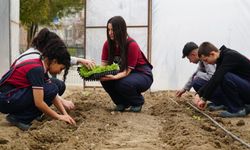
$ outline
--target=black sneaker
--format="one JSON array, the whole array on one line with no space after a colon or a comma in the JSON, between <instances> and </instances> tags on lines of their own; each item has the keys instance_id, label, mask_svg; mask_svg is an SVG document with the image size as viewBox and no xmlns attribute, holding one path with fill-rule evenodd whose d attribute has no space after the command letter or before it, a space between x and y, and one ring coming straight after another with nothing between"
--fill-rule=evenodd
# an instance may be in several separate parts
<instances>
[{"instance_id":1,"label":"black sneaker","mask_svg":"<svg viewBox=\"0 0 250 150\"><path fill-rule=\"evenodd\" d=\"M221 112L219 115L221 117L227 118L234 117L243 117L247 115L246 110L247 109L241 109L243 110L239 110L238 112L233 113L226 111Z\"/></svg>"},{"instance_id":2,"label":"black sneaker","mask_svg":"<svg viewBox=\"0 0 250 150\"><path fill-rule=\"evenodd\" d=\"M249 114L250 112L250 104L245 104L246 113Z\"/></svg>"},{"instance_id":3,"label":"black sneaker","mask_svg":"<svg viewBox=\"0 0 250 150\"><path fill-rule=\"evenodd\" d=\"M11 124L15 126L24 131L27 131L30 127L31 125L30 124L26 124L21 122L16 119L14 115L10 115L10 114L6 116L6 120Z\"/></svg>"},{"instance_id":4,"label":"black sneaker","mask_svg":"<svg viewBox=\"0 0 250 150\"><path fill-rule=\"evenodd\" d=\"M117 107L114 108L114 111L124 111L127 107L125 105L119 104L115 106Z\"/></svg>"},{"instance_id":5,"label":"black sneaker","mask_svg":"<svg viewBox=\"0 0 250 150\"><path fill-rule=\"evenodd\" d=\"M130 111L133 112L141 112L142 106L142 105L138 106L131 106Z\"/></svg>"},{"instance_id":6,"label":"black sneaker","mask_svg":"<svg viewBox=\"0 0 250 150\"><path fill-rule=\"evenodd\" d=\"M225 110L227 108L223 105L216 105L213 103L209 103L211 104L208 104L207 109L210 111Z\"/></svg>"}]
</instances>

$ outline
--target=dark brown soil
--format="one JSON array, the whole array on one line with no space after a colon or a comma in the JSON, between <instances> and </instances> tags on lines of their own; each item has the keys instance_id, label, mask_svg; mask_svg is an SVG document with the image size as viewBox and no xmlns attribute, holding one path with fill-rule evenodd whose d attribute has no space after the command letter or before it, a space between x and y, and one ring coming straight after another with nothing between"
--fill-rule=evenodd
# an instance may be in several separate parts
<instances>
[{"instance_id":1,"label":"dark brown soil","mask_svg":"<svg viewBox=\"0 0 250 150\"><path fill-rule=\"evenodd\" d=\"M112 109L114 106L109 97L102 89L88 89L83 91L81 87L75 87L67 90L65 98L75 102L76 109L70 112L77 122L77 126L72 126L57 120L52 120L47 116L43 122L35 121L29 131L24 132L8 124L5 120L5 115L0 114L0 149L11 150L27 150L31 149L48 150L108 150L112 149L133 150L158 150L162 149L173 150L211 150L215 149L236 150L247 149L238 142L234 140L206 118L202 116L189 107L184 101L192 99L192 95L188 94L177 103L174 100L174 91L146 92L145 97L146 102L141 113L121 112L113 112ZM226 119L215 117L216 120L228 129L246 141L250 141L250 130L249 117L243 118Z\"/></svg>"}]
</instances>

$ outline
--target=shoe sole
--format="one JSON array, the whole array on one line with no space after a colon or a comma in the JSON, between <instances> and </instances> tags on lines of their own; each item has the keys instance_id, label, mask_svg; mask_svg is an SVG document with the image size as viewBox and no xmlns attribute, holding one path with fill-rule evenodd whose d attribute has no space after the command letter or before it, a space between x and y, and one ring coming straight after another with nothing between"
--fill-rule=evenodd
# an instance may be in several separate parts
<instances>
[{"instance_id":1,"label":"shoe sole","mask_svg":"<svg viewBox=\"0 0 250 150\"><path fill-rule=\"evenodd\" d=\"M132 106L129 111L132 112L141 112L142 108L142 106L137 106L141 108L133 108L133 106Z\"/></svg>"},{"instance_id":2,"label":"shoe sole","mask_svg":"<svg viewBox=\"0 0 250 150\"><path fill-rule=\"evenodd\" d=\"M27 125L23 123L19 122L10 116L8 116L10 115L6 116L6 120L11 124L15 126L24 131L27 131L30 127L30 125Z\"/></svg>"},{"instance_id":3,"label":"shoe sole","mask_svg":"<svg viewBox=\"0 0 250 150\"><path fill-rule=\"evenodd\" d=\"M246 111L245 113L241 112L243 113L232 113L226 112L228 113L224 112L226 113L221 112L219 115L220 117L227 118L239 117L243 117L247 116Z\"/></svg>"}]
</instances>

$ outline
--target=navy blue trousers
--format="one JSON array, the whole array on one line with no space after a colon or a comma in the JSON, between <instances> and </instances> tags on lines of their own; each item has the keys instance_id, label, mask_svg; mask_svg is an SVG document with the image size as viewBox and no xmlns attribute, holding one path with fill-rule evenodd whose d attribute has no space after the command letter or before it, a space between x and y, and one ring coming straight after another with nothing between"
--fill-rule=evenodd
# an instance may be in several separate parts
<instances>
[{"instance_id":1,"label":"navy blue trousers","mask_svg":"<svg viewBox=\"0 0 250 150\"><path fill-rule=\"evenodd\" d=\"M42 115L42 113L35 105L33 96L33 92L31 87L29 87L26 92L22 95L20 99L13 102L8 103L5 101L0 101L0 110L1 112L9 114L14 115L17 120L23 123L27 123L26 124L31 122L36 118L41 115ZM44 84L43 88L44 92L44 102L49 106L51 106L54 99L58 93L63 93L65 89L65 83L57 79L53 79L52 82L53 83L48 83Z\"/></svg>"},{"instance_id":2,"label":"navy blue trousers","mask_svg":"<svg viewBox=\"0 0 250 150\"><path fill-rule=\"evenodd\" d=\"M132 72L126 77L118 80L106 81L101 82L102 85L105 90L110 96L113 102L117 105L121 104L127 106L139 106L144 104L144 98L141 93L149 89L152 83L153 83L153 79L152 75L147 75L143 73L139 72Z\"/></svg>"},{"instance_id":3,"label":"navy blue trousers","mask_svg":"<svg viewBox=\"0 0 250 150\"><path fill-rule=\"evenodd\" d=\"M228 101L227 102L230 107L229 111L234 112L236 112L244 108L246 104L250 104L250 81L249 81L238 76L232 73L226 73L223 80L221 84L221 87L223 91L226 96Z\"/></svg>"},{"instance_id":4,"label":"navy blue trousers","mask_svg":"<svg viewBox=\"0 0 250 150\"><path fill-rule=\"evenodd\" d=\"M212 96L210 101L211 101L217 105L222 105L226 106L229 112L237 112L245 107L246 104L250 104L250 81L244 79L232 73L226 73L222 82L221 83L214 92ZM203 79L198 78L193 81L193 87L197 92L203 85L207 84L208 81L203 80Z\"/></svg>"},{"instance_id":5,"label":"navy blue trousers","mask_svg":"<svg viewBox=\"0 0 250 150\"><path fill-rule=\"evenodd\" d=\"M216 105L225 105L226 100L225 100L226 98L223 92L219 86L214 92L210 100L212 102ZM208 83L208 81L200 78L195 78L192 83L192 86L196 92L198 92L200 88Z\"/></svg>"},{"instance_id":6,"label":"navy blue trousers","mask_svg":"<svg viewBox=\"0 0 250 150\"><path fill-rule=\"evenodd\" d=\"M66 87L65 82L62 81L56 78L53 77L49 80L51 80L51 82L57 85L59 91L58 92L59 97L60 96L63 95L64 91L65 92Z\"/></svg>"}]
</instances>

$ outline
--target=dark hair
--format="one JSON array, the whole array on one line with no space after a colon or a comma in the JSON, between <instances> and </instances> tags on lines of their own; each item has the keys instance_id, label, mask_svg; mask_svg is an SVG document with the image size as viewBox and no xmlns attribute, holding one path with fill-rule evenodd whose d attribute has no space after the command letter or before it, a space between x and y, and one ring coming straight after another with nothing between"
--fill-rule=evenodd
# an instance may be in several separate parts
<instances>
[{"instance_id":1,"label":"dark hair","mask_svg":"<svg viewBox=\"0 0 250 150\"><path fill-rule=\"evenodd\" d=\"M210 52L215 51L215 52L219 52L219 49L214 46L214 45L209 42L203 42L199 47L198 52L198 56L201 57L201 55L208 56L210 55Z\"/></svg>"},{"instance_id":2,"label":"dark hair","mask_svg":"<svg viewBox=\"0 0 250 150\"><path fill-rule=\"evenodd\" d=\"M49 31L47 28L43 28L34 39L32 42L32 47L36 48L37 49L42 53L42 57L44 57L48 58L50 64L54 59L56 60L58 64L63 64L65 67L63 78L64 82L66 80L66 76L67 76L70 65L70 55L68 51L67 50L66 46L59 36L58 36L54 33Z\"/></svg>"},{"instance_id":3,"label":"dark hair","mask_svg":"<svg viewBox=\"0 0 250 150\"><path fill-rule=\"evenodd\" d=\"M190 54L190 52L198 48L197 44L193 42L190 42L186 43L182 51L183 53L182 59L183 58L184 58Z\"/></svg>"},{"instance_id":4,"label":"dark hair","mask_svg":"<svg viewBox=\"0 0 250 150\"><path fill-rule=\"evenodd\" d=\"M127 42L127 36L128 36L126 23L124 19L120 16L115 16L111 18L110 18L107 23L107 36L109 48L108 51L108 60L109 64L112 64L114 60L115 54L116 45L117 43L120 50L121 56L121 70L124 70L128 68L127 55L128 57ZM113 31L114 35L114 40L111 40L109 36L108 25L109 23L112 24Z\"/></svg>"},{"instance_id":5,"label":"dark hair","mask_svg":"<svg viewBox=\"0 0 250 150\"><path fill-rule=\"evenodd\" d=\"M41 52L42 54L43 52L45 48L45 47L50 40L55 39L60 39L60 38L56 33L52 32L51 32L46 28L42 28L44 29L41 29L39 33L37 35L32 41L31 46L35 48Z\"/></svg>"}]
</instances>

